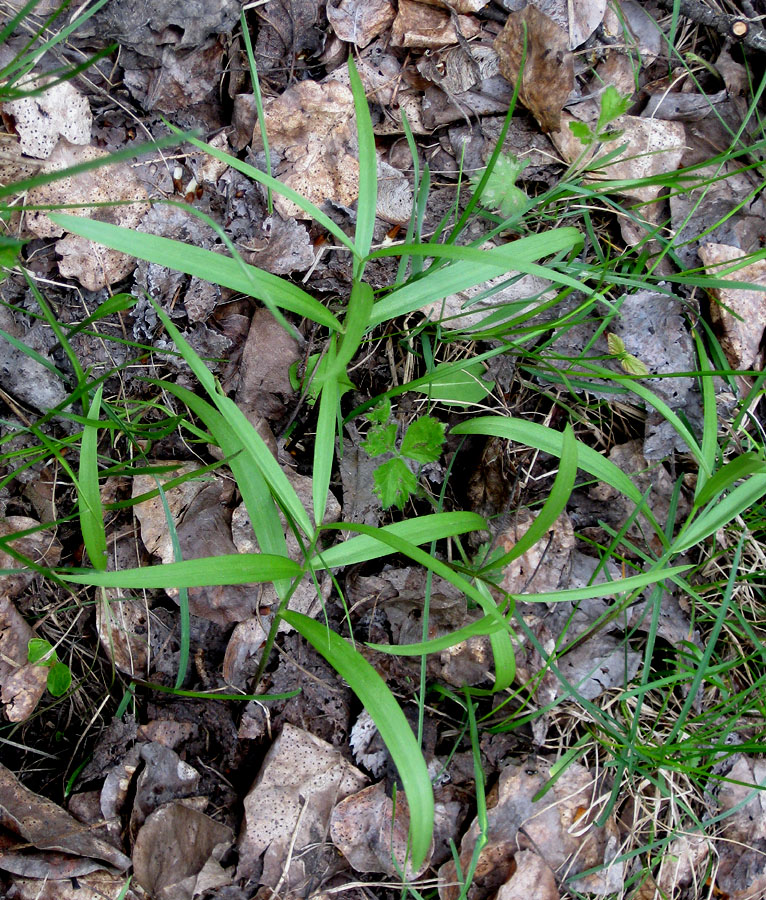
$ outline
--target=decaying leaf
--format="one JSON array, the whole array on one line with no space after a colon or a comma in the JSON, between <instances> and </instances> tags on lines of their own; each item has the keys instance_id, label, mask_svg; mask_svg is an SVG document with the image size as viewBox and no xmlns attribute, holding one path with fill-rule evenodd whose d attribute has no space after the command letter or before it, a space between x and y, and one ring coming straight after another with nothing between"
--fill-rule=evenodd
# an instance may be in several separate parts
<instances>
[{"instance_id":1,"label":"decaying leaf","mask_svg":"<svg viewBox=\"0 0 766 900\"><path fill-rule=\"evenodd\" d=\"M766 323L766 302L763 291L719 287L710 290L716 303L711 303L710 309L711 317L720 330L719 340L731 366L736 369L760 369L762 365L761 343ZM766 285L766 261L758 260L726 274L725 270L744 256L743 251L729 245L708 243L700 246L698 252L710 276L727 281L746 282L761 286Z\"/></svg>"},{"instance_id":2,"label":"decaying leaf","mask_svg":"<svg viewBox=\"0 0 766 900\"><path fill-rule=\"evenodd\" d=\"M553 592L565 585L571 563L571 555L575 544L573 526L567 514L562 513L548 532L537 544L517 559L509 563L504 569L501 588L513 594ZM512 522L498 535L497 545L505 554L525 535L537 516L526 509L520 509L514 513Z\"/></svg>"},{"instance_id":3,"label":"decaying leaf","mask_svg":"<svg viewBox=\"0 0 766 900\"><path fill-rule=\"evenodd\" d=\"M521 72L521 66L524 55L524 36L526 28L526 57L523 70L520 99L535 117L545 132L557 131L560 126L562 109L574 87L574 72L573 57L569 49L569 35L554 21L534 6L530 5L518 12L511 12L502 31L494 43L499 57L500 71L511 84L515 84Z\"/></svg>"},{"instance_id":4,"label":"decaying leaf","mask_svg":"<svg viewBox=\"0 0 766 900\"><path fill-rule=\"evenodd\" d=\"M364 775L344 760L340 752L327 743L300 729L286 724L268 752L258 776L244 800L244 819L238 842L240 861L237 872L238 877L255 878L262 884L275 887L285 873L284 888L295 889L306 882L324 848L332 810L337 802L362 788L367 780ZM288 850L292 845L292 859L287 870Z\"/></svg>"},{"instance_id":5,"label":"decaying leaf","mask_svg":"<svg viewBox=\"0 0 766 900\"><path fill-rule=\"evenodd\" d=\"M22 722L30 716L46 689L48 668L29 663L27 650L29 642L36 635L15 608L11 600L6 596L0 596L0 700L3 705L5 714L10 722Z\"/></svg>"},{"instance_id":6,"label":"decaying leaf","mask_svg":"<svg viewBox=\"0 0 766 900\"><path fill-rule=\"evenodd\" d=\"M333 842L357 872L383 872L395 877L405 871L408 879L418 878L430 865L430 853L415 872L407 861L409 822L409 812L405 797L401 793L397 796L395 812L392 799L386 795L385 786L382 782L370 786L344 799L333 809L330 821L330 835Z\"/></svg>"},{"instance_id":7,"label":"decaying leaf","mask_svg":"<svg viewBox=\"0 0 766 900\"><path fill-rule=\"evenodd\" d=\"M127 596L118 596L118 591L110 591L111 596L99 599L96 606L96 624L102 646L116 668L132 677L145 678L148 659L148 631L147 627L148 611L146 599Z\"/></svg>"},{"instance_id":8,"label":"decaying leaf","mask_svg":"<svg viewBox=\"0 0 766 900\"><path fill-rule=\"evenodd\" d=\"M221 859L231 846L234 837L231 830L203 813L179 802L172 802L154 811L147 819L137 836L133 852L134 878L155 900L189 900L211 888L231 883L231 876L220 864Z\"/></svg>"},{"instance_id":9,"label":"decaying leaf","mask_svg":"<svg viewBox=\"0 0 766 900\"><path fill-rule=\"evenodd\" d=\"M600 806L594 803L602 789L596 776L580 764L574 763L567 767L542 798L533 799L550 778L550 760L531 757L525 764L508 766L500 774L495 805L488 810L488 842L481 852L471 895L473 900L484 900L510 879L519 851L534 851L551 870L571 876L593 867L600 867L598 871L572 883L578 891L605 894L622 889L624 862L612 862L618 854L618 838L616 826L611 817L603 828L595 824ZM439 870L439 893L441 900L456 900L460 893L454 861L448 861ZM465 872L481 827L475 819L460 844L460 863Z\"/></svg>"},{"instance_id":10,"label":"decaying leaf","mask_svg":"<svg viewBox=\"0 0 766 900\"><path fill-rule=\"evenodd\" d=\"M130 820L130 833L135 835L151 813L166 803L195 796L201 775L193 767L183 760L171 749L155 742L141 745L140 756L144 764L137 779Z\"/></svg>"},{"instance_id":11,"label":"decaying leaf","mask_svg":"<svg viewBox=\"0 0 766 900\"><path fill-rule=\"evenodd\" d=\"M13 539L9 544L13 549L38 565L52 567L57 565L60 559L62 548L58 539L49 530L38 530L31 534ZM0 575L0 595L15 598L27 587L36 576L35 572L29 568L24 570ZM0 519L0 537L6 538L10 535L36 528L41 524L28 516L7 516ZM4 550L0 550L0 569L10 569L19 568L20 563Z\"/></svg>"},{"instance_id":12,"label":"decaying leaf","mask_svg":"<svg viewBox=\"0 0 766 900\"><path fill-rule=\"evenodd\" d=\"M607 0L591 0L575 3L564 0L531 0L531 4L555 22L568 36L568 48L572 50L584 43L602 22L607 8Z\"/></svg>"},{"instance_id":13,"label":"decaying leaf","mask_svg":"<svg viewBox=\"0 0 766 900\"><path fill-rule=\"evenodd\" d=\"M64 880L15 877L5 896L5 900L122 900L135 900L136 896L132 890L125 895L121 893L125 887L127 879L125 875L114 875L100 869L94 873L80 875Z\"/></svg>"},{"instance_id":14,"label":"decaying leaf","mask_svg":"<svg viewBox=\"0 0 766 900\"><path fill-rule=\"evenodd\" d=\"M391 40L392 46L399 47L428 49L432 50L455 44L458 40L454 20L446 10L414 0L399 0L397 16L392 25ZM457 24L465 38L474 37L479 31L476 21L468 16L457 16Z\"/></svg>"},{"instance_id":15,"label":"decaying leaf","mask_svg":"<svg viewBox=\"0 0 766 900\"><path fill-rule=\"evenodd\" d=\"M491 315L506 307L502 314L493 319L492 324L509 320L552 298L551 283L539 276L511 273L491 279L484 283L448 296L442 300L431 302L421 308L421 312L440 321L441 326L449 329L464 328L474 329Z\"/></svg>"},{"instance_id":16,"label":"decaying leaf","mask_svg":"<svg viewBox=\"0 0 766 900\"><path fill-rule=\"evenodd\" d=\"M326 14L329 22L338 38L344 41L355 44L360 48L364 48L393 22L396 13L390 0L341 0L337 3L332 1L327 4Z\"/></svg>"},{"instance_id":17,"label":"decaying leaf","mask_svg":"<svg viewBox=\"0 0 766 900\"><path fill-rule=\"evenodd\" d=\"M623 151L595 173L588 175L585 183L596 184L607 179L617 181L646 178L674 171L678 168L684 153L686 136L683 123L623 115L612 123L615 130L621 132L619 137L597 145L597 149L591 148L585 156L582 164L594 165L594 158L602 157L622 147ZM568 113L564 113L561 118L561 128L551 133L551 139L565 160L570 163L582 156L584 146L569 128L569 123L581 121ZM654 200L664 188L660 184L634 186L620 186L616 191L624 196L646 202Z\"/></svg>"},{"instance_id":18,"label":"decaying leaf","mask_svg":"<svg viewBox=\"0 0 766 900\"><path fill-rule=\"evenodd\" d=\"M487 5L488 0L420 0L422 3L433 6L451 9L456 13L463 14L477 12Z\"/></svg>"},{"instance_id":19,"label":"decaying leaf","mask_svg":"<svg viewBox=\"0 0 766 900\"><path fill-rule=\"evenodd\" d=\"M92 116L87 98L80 93L70 81L63 81L43 90L44 86L50 79L36 78L28 81L24 80L17 86L26 91L42 90L40 94L6 102L3 106L4 111L12 116L22 152L27 155L43 159L49 158L60 137L65 138L70 144L85 145L90 142Z\"/></svg>"},{"instance_id":20,"label":"decaying leaf","mask_svg":"<svg viewBox=\"0 0 766 900\"><path fill-rule=\"evenodd\" d=\"M0 849L0 868L16 872L24 865L25 859L34 858L36 851L53 851L73 857L82 857L92 861L86 871L110 866L119 871L126 871L131 861L117 849L103 840L89 828L79 823L55 803L27 789L8 768L0 764L0 814L4 827L16 835L16 840L11 840ZM58 877L72 877L65 873Z\"/></svg>"},{"instance_id":21,"label":"decaying leaf","mask_svg":"<svg viewBox=\"0 0 766 900\"><path fill-rule=\"evenodd\" d=\"M307 79L292 86L265 106L265 121L271 152L280 154L283 160L274 173L287 185L318 206L328 199L343 206L351 206L358 196L358 162L356 158L356 138L353 122L354 110L351 90L333 79L322 84ZM274 195L275 206L283 216L301 218L306 215L296 204L279 195ZM253 147L257 150L261 146L260 131L256 127L253 137Z\"/></svg>"},{"instance_id":22,"label":"decaying leaf","mask_svg":"<svg viewBox=\"0 0 766 900\"><path fill-rule=\"evenodd\" d=\"M533 897L537 900L559 900L560 895L557 888L555 875L548 864L532 850L522 850L514 856L515 869L509 880L501 886L497 894L496 900L528 900Z\"/></svg>"},{"instance_id":23,"label":"decaying leaf","mask_svg":"<svg viewBox=\"0 0 766 900\"><path fill-rule=\"evenodd\" d=\"M28 204L112 203L130 201L127 205L68 209L67 213L88 217L134 229L144 214L149 210L148 195L131 168L123 163L107 165L34 188L28 194ZM63 277L75 277L86 289L94 291L123 279L133 271L136 265L135 259L122 253L104 248L76 235L68 235L56 243L57 253L61 256L59 270ZM79 147L62 139L47 160L41 171L51 172L107 156L107 152L94 147ZM57 237L63 234L63 229L54 225L43 211L28 213L27 224L30 231L40 237Z\"/></svg>"}]
</instances>

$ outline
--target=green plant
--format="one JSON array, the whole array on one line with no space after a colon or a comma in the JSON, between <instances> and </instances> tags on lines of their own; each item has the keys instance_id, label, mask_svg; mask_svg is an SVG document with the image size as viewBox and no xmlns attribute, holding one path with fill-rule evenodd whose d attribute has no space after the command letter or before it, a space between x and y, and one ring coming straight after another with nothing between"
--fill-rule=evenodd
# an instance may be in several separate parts
<instances>
[{"instance_id":1,"label":"green plant","mask_svg":"<svg viewBox=\"0 0 766 900\"><path fill-rule=\"evenodd\" d=\"M36 666L48 667L47 682L47 688L50 694L55 697L61 697L68 691L71 685L71 671L65 663L59 661L55 650L48 640L37 638L31 638L28 644L28 661Z\"/></svg>"},{"instance_id":2,"label":"green plant","mask_svg":"<svg viewBox=\"0 0 766 900\"><path fill-rule=\"evenodd\" d=\"M408 426L398 447L396 446L397 424L391 421L391 400L387 398L366 416L371 425L361 446L373 458L389 454L393 457L379 464L374 471L375 492L378 496L384 509L394 506L403 510L408 498L417 491L417 477L403 460L408 459L420 464L434 462L439 458L445 438L445 426L432 416L420 416Z\"/></svg>"}]
</instances>

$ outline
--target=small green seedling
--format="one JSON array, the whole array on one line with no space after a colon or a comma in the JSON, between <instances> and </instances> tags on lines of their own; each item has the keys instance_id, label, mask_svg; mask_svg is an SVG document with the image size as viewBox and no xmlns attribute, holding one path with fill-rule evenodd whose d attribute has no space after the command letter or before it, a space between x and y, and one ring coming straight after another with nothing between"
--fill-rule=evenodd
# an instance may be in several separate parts
<instances>
[{"instance_id":1,"label":"small green seedling","mask_svg":"<svg viewBox=\"0 0 766 900\"><path fill-rule=\"evenodd\" d=\"M440 455L445 438L445 426L432 416L423 416L415 420L407 429L398 449L396 445L397 424L391 421L391 402L388 398L365 416L371 424L367 437L360 446L373 458L391 453L393 457L377 466L373 476L375 484L374 490L385 510L394 505L401 510L409 498L417 489L417 478L405 462L405 458L423 464L436 461Z\"/></svg>"},{"instance_id":2,"label":"small green seedling","mask_svg":"<svg viewBox=\"0 0 766 900\"><path fill-rule=\"evenodd\" d=\"M569 127L573 134L577 138L586 146L596 143L601 143L616 140L623 132L619 130L609 130L609 125L625 113L631 102L631 97L621 95L611 84L601 94L599 118L594 128L584 122L570 122Z\"/></svg>"},{"instance_id":3,"label":"small green seedling","mask_svg":"<svg viewBox=\"0 0 766 900\"><path fill-rule=\"evenodd\" d=\"M33 638L28 641L28 661L35 665L48 667L47 688L51 695L55 697L60 697L68 691L71 684L71 672L68 666L57 659L56 651L46 639Z\"/></svg>"},{"instance_id":4,"label":"small green seedling","mask_svg":"<svg viewBox=\"0 0 766 900\"><path fill-rule=\"evenodd\" d=\"M649 375L648 367L639 358L628 352L622 339L615 334L609 333L606 335L609 352L618 359L623 369L627 374L641 377L645 377Z\"/></svg>"},{"instance_id":5,"label":"small green seedling","mask_svg":"<svg viewBox=\"0 0 766 900\"><path fill-rule=\"evenodd\" d=\"M525 210L529 204L529 199L526 193L520 188L516 186L515 182L528 164L519 160L515 155L504 153L500 153L480 197L483 205L488 208L497 210L506 220ZM484 175L484 170L480 170L470 178L475 189Z\"/></svg>"}]
</instances>

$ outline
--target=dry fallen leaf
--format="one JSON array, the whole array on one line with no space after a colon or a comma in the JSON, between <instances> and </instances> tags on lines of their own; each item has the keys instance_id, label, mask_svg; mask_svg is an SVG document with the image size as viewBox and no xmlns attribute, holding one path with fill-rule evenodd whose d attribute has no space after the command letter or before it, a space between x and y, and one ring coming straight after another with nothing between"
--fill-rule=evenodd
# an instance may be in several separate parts
<instances>
[{"instance_id":1,"label":"dry fallen leaf","mask_svg":"<svg viewBox=\"0 0 766 900\"><path fill-rule=\"evenodd\" d=\"M574 87L574 72L573 57L570 51L568 34L554 21L531 4L518 12L511 12L494 45L499 57L500 71L511 84L515 84L519 76L524 52L524 37L526 25L526 54L519 97L539 122L544 133L559 130L562 109Z\"/></svg>"},{"instance_id":2,"label":"dry fallen leaf","mask_svg":"<svg viewBox=\"0 0 766 900\"><path fill-rule=\"evenodd\" d=\"M418 870L413 871L407 860L409 821L409 812L405 796L401 793L397 794L395 818L393 800L386 795L385 786L382 782L370 786L344 799L333 809L330 824L330 835L333 842L357 872L382 872L395 877L406 871L407 879L417 879L430 865L430 852Z\"/></svg>"},{"instance_id":3,"label":"dry fallen leaf","mask_svg":"<svg viewBox=\"0 0 766 900\"><path fill-rule=\"evenodd\" d=\"M393 22L396 13L390 0L340 0L336 4L331 0L327 4L326 12L328 20L337 37L344 41L355 44L360 48L364 48Z\"/></svg>"},{"instance_id":4,"label":"dry fallen leaf","mask_svg":"<svg viewBox=\"0 0 766 900\"><path fill-rule=\"evenodd\" d=\"M237 873L238 877L257 878L260 883L274 888L285 873L284 889L296 888L305 882L322 851L332 810L336 803L366 785L366 777L346 761L338 750L302 729L286 724L266 755L260 773L244 800L244 818L238 841L240 861ZM291 846L292 858L289 867L285 868Z\"/></svg>"},{"instance_id":5,"label":"dry fallen leaf","mask_svg":"<svg viewBox=\"0 0 766 900\"><path fill-rule=\"evenodd\" d=\"M556 884L556 879L553 872L546 862L532 850L522 850L514 856L515 870L508 881L502 885L497 894L496 900L529 900L533 897L537 900L559 900L560 896Z\"/></svg>"},{"instance_id":6,"label":"dry fallen leaf","mask_svg":"<svg viewBox=\"0 0 766 900\"><path fill-rule=\"evenodd\" d=\"M613 128L622 133L616 139L597 145L597 157L602 157L624 146L623 152L609 161L607 165L586 177L585 183L596 184L604 180L621 180L641 179L675 171L681 162L685 147L685 131L682 123L624 115L611 124ZM552 140L566 162L572 162L581 156L584 147L569 128L569 123L580 121L568 113L561 115L561 128L550 135ZM656 199L664 187L660 184L618 188L617 192L627 197L646 202ZM594 150L590 149L582 165L592 162Z\"/></svg>"},{"instance_id":7,"label":"dry fallen leaf","mask_svg":"<svg viewBox=\"0 0 766 900\"><path fill-rule=\"evenodd\" d=\"M349 88L333 79L322 84L308 79L292 86L265 106L265 120L271 152L281 155L283 160L274 173L281 181L315 204L320 206L326 199L347 207L354 203L358 194L358 162L356 158L356 140L353 119L354 114L353 97ZM275 208L285 217L301 218L306 215L296 204L280 195L274 195ZM253 149L261 148L260 129L256 127L253 137Z\"/></svg>"},{"instance_id":8,"label":"dry fallen leaf","mask_svg":"<svg viewBox=\"0 0 766 900\"><path fill-rule=\"evenodd\" d=\"M553 592L565 585L571 563L571 557L575 543L573 525L565 512L559 516L546 534L530 549L505 567L500 587L512 594ZM526 533L537 516L524 508L515 511L512 521L498 534L497 545L503 553L509 552Z\"/></svg>"},{"instance_id":9,"label":"dry fallen leaf","mask_svg":"<svg viewBox=\"0 0 766 900\"><path fill-rule=\"evenodd\" d=\"M10 867L16 844L22 849L24 858L34 857L34 850L51 851L92 860L93 864L89 871L110 866L119 871L125 871L131 863L125 855L102 839L88 827L82 825L56 804L24 787L11 771L0 763L0 818L5 828L17 836L17 841L11 841L0 850L0 867L8 871L17 871ZM59 877L72 877L65 874Z\"/></svg>"},{"instance_id":10,"label":"dry fallen leaf","mask_svg":"<svg viewBox=\"0 0 766 900\"><path fill-rule=\"evenodd\" d=\"M730 364L735 369L760 369L762 365L761 341L766 327L766 302L762 291L719 287L710 290L715 302L710 305L711 318L720 330L719 341ZM700 246L698 253L710 276L727 281L746 282L761 286L766 285L766 261L758 260L727 274L725 270L734 262L744 256L743 251L729 245L708 243Z\"/></svg>"},{"instance_id":11,"label":"dry fallen leaf","mask_svg":"<svg viewBox=\"0 0 766 900\"><path fill-rule=\"evenodd\" d=\"M92 118L88 101L74 86L70 81L63 81L45 89L38 95L10 101L3 105L4 112L12 116L22 152L30 156L48 159L61 136L72 144L83 145L90 143ZM16 86L32 92L43 87L48 79L37 78L30 81L23 81Z\"/></svg>"},{"instance_id":12,"label":"dry fallen leaf","mask_svg":"<svg viewBox=\"0 0 766 900\"><path fill-rule=\"evenodd\" d=\"M8 596L0 596L0 700L3 705L5 714L10 722L22 722L30 716L46 689L48 671L47 667L34 665L28 662L28 644L36 635L16 609Z\"/></svg>"},{"instance_id":13,"label":"dry fallen leaf","mask_svg":"<svg viewBox=\"0 0 766 900\"><path fill-rule=\"evenodd\" d=\"M143 215L149 210L148 195L131 168L123 163L108 165L33 188L28 195L28 204L109 203L135 201L126 205L91 208L67 209L69 213L135 229ZM68 235L56 243L57 252L61 257L58 269L63 277L75 277L87 290L95 291L123 279L135 269L136 262L133 257L108 249L75 235ZM52 172L107 156L107 152L94 147L79 147L61 139L40 172ZM30 231L40 237L58 237L65 232L53 223L43 211L27 213L27 224Z\"/></svg>"},{"instance_id":14,"label":"dry fallen leaf","mask_svg":"<svg viewBox=\"0 0 766 900\"><path fill-rule=\"evenodd\" d=\"M134 878L156 900L189 900L212 887L225 885L231 882L231 876L220 865L220 860L232 845L233 835L231 830L203 813L180 802L173 802L156 810L148 817L138 833L133 850Z\"/></svg>"},{"instance_id":15,"label":"dry fallen leaf","mask_svg":"<svg viewBox=\"0 0 766 900\"><path fill-rule=\"evenodd\" d=\"M131 890L125 895L121 893L126 885L126 875L113 875L101 869L95 872L63 880L15 877L5 896L5 900L122 900L136 900L136 894Z\"/></svg>"},{"instance_id":16,"label":"dry fallen leaf","mask_svg":"<svg viewBox=\"0 0 766 900\"><path fill-rule=\"evenodd\" d=\"M451 15L445 10L413 0L399 0L397 16L393 23L391 34L391 43L394 47L417 48L433 50L455 44L458 40L455 23ZM464 38L474 37L480 30L475 20L467 16L457 16L457 24Z\"/></svg>"},{"instance_id":17,"label":"dry fallen leaf","mask_svg":"<svg viewBox=\"0 0 766 900\"><path fill-rule=\"evenodd\" d=\"M584 43L602 22L607 8L607 0L588 0L588 2L571 2L571 0L530 0L530 4L550 18L568 35L568 48L572 50Z\"/></svg>"}]
</instances>

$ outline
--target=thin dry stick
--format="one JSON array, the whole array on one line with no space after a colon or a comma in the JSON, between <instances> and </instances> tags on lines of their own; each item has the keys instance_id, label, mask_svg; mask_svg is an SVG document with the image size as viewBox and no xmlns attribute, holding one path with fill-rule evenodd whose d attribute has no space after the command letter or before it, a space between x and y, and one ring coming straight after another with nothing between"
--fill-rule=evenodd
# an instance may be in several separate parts
<instances>
[{"instance_id":1,"label":"thin dry stick","mask_svg":"<svg viewBox=\"0 0 766 900\"><path fill-rule=\"evenodd\" d=\"M741 17L716 12L699 0L659 0L659 4L666 9L672 11L677 3L681 15L699 24L705 25L713 28L721 34L761 52L766 52L766 31L756 24Z\"/></svg>"}]
</instances>

